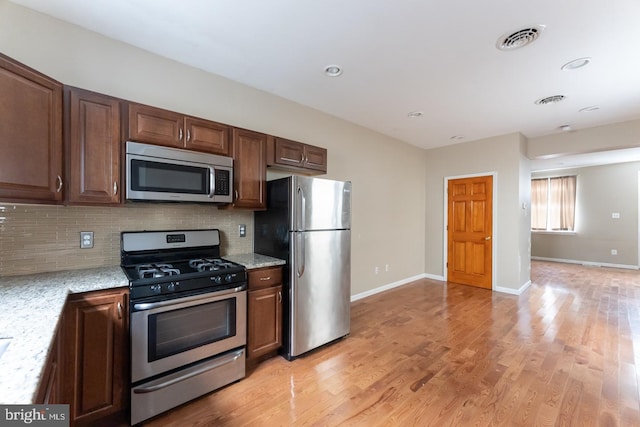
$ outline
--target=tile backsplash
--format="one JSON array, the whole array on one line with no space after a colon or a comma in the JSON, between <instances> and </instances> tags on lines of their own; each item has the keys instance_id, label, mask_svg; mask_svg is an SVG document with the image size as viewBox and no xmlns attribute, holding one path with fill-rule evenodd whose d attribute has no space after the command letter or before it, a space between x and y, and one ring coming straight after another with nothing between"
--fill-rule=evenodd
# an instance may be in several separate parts
<instances>
[{"instance_id":1,"label":"tile backsplash","mask_svg":"<svg viewBox=\"0 0 640 427\"><path fill-rule=\"evenodd\" d=\"M0 277L63 270L120 265L120 231L196 229L216 228L220 230L222 255L253 252L253 211L222 210L210 205L135 203L117 207L91 207L0 204ZM80 249L80 231L94 231L94 247L90 249ZM240 239L238 231L238 224L247 224L247 236Z\"/></svg>"}]
</instances>

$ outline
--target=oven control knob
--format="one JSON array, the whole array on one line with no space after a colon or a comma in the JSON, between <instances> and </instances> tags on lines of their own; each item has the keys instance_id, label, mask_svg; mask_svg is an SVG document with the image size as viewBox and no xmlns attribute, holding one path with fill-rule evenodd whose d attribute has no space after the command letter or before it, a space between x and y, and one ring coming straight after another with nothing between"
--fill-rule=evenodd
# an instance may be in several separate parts
<instances>
[{"instance_id":1,"label":"oven control knob","mask_svg":"<svg viewBox=\"0 0 640 427\"><path fill-rule=\"evenodd\" d=\"M231 274L227 274L225 277L225 281L228 283L232 281L232 276Z\"/></svg>"},{"instance_id":2,"label":"oven control knob","mask_svg":"<svg viewBox=\"0 0 640 427\"><path fill-rule=\"evenodd\" d=\"M180 282L170 282L167 287L167 290L171 292L173 292L177 290L179 283Z\"/></svg>"},{"instance_id":3,"label":"oven control knob","mask_svg":"<svg viewBox=\"0 0 640 427\"><path fill-rule=\"evenodd\" d=\"M150 287L153 292L157 294L160 294L162 290L162 288L160 284L153 284L155 285L151 285L151 287Z\"/></svg>"},{"instance_id":4,"label":"oven control knob","mask_svg":"<svg viewBox=\"0 0 640 427\"><path fill-rule=\"evenodd\" d=\"M211 281L212 280L217 284L221 284L222 282L222 276L213 276L215 277L211 277Z\"/></svg>"}]
</instances>

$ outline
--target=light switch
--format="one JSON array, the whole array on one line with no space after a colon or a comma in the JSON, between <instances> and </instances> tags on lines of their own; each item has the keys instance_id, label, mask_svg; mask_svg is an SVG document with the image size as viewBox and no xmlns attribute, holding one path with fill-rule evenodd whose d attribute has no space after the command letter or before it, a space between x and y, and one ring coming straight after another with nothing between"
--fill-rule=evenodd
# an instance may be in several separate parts
<instances>
[{"instance_id":1,"label":"light switch","mask_svg":"<svg viewBox=\"0 0 640 427\"><path fill-rule=\"evenodd\" d=\"M620 213L618 212L613 212L611 215L612 219L620 219Z\"/></svg>"}]
</instances>

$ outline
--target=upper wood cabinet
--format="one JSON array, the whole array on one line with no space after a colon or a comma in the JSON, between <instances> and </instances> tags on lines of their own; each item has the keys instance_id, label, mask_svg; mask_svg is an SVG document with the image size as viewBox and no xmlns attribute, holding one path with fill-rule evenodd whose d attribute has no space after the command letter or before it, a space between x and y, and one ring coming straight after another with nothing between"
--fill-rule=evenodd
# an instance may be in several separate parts
<instances>
[{"instance_id":1,"label":"upper wood cabinet","mask_svg":"<svg viewBox=\"0 0 640 427\"><path fill-rule=\"evenodd\" d=\"M315 174L326 173L327 169L327 150L323 148L310 145L299 142L277 137L270 137L268 143L268 165L273 167L297 171L302 173Z\"/></svg>"},{"instance_id":2,"label":"upper wood cabinet","mask_svg":"<svg viewBox=\"0 0 640 427\"><path fill-rule=\"evenodd\" d=\"M0 54L0 199L8 201L42 203L58 203L63 199L62 154L62 84L20 63Z\"/></svg>"},{"instance_id":3,"label":"upper wood cabinet","mask_svg":"<svg viewBox=\"0 0 640 427\"><path fill-rule=\"evenodd\" d=\"M230 129L227 125L183 115L179 113L145 105L133 103L128 103L128 125L126 129L126 133L129 140L205 152L229 156L230 152L229 135Z\"/></svg>"},{"instance_id":4,"label":"upper wood cabinet","mask_svg":"<svg viewBox=\"0 0 640 427\"><path fill-rule=\"evenodd\" d=\"M233 149L234 169L234 198L233 207L260 210L266 208L266 146L267 135L243 129L234 128L232 145Z\"/></svg>"},{"instance_id":5,"label":"upper wood cabinet","mask_svg":"<svg viewBox=\"0 0 640 427\"><path fill-rule=\"evenodd\" d=\"M91 423L103 417L119 412L126 406L128 387L128 347L127 298L128 292L125 288L71 295L65 307L63 333L64 344L63 401L70 404L70 415L72 424L80 424Z\"/></svg>"},{"instance_id":6,"label":"upper wood cabinet","mask_svg":"<svg viewBox=\"0 0 640 427\"><path fill-rule=\"evenodd\" d=\"M64 97L65 113L65 138L67 153L67 184L66 201L71 204L119 204L121 200L120 162L121 154L120 131L120 100L104 95L72 87L65 87Z\"/></svg>"}]
</instances>

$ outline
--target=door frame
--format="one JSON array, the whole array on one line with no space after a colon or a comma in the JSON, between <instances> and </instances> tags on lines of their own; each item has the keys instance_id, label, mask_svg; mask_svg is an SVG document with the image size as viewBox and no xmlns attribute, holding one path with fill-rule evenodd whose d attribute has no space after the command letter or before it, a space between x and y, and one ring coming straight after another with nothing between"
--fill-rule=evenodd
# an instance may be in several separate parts
<instances>
[{"instance_id":1,"label":"door frame","mask_svg":"<svg viewBox=\"0 0 640 427\"><path fill-rule=\"evenodd\" d=\"M444 181L444 212L442 228L443 232L443 276L445 281L448 281L448 271L447 267L448 257L448 233L447 229L448 207L448 186L450 180L488 176L493 176L492 209L492 242L491 246L492 256L492 269L491 286L492 292L496 287L497 259L497 240L498 230L497 225L498 207L497 203L498 197L497 187L498 179L498 175L497 171L490 171L492 172L470 174L450 176L445 176Z\"/></svg>"}]
</instances>

